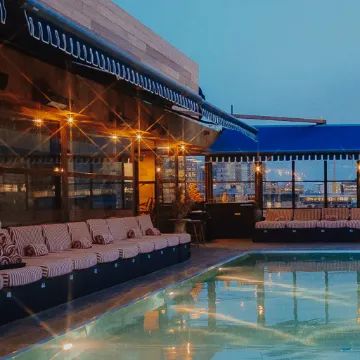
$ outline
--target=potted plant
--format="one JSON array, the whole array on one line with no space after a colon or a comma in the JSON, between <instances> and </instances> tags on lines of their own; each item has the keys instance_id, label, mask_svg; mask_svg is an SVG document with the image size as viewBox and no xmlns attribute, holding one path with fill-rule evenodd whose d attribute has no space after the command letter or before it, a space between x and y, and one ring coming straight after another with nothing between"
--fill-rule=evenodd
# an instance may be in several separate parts
<instances>
[{"instance_id":1,"label":"potted plant","mask_svg":"<svg viewBox=\"0 0 360 360\"><path fill-rule=\"evenodd\" d=\"M180 187L176 189L175 198L172 204L172 215L175 220L175 233L182 233L186 232L186 218L191 210L193 206L194 202L190 197L187 191L183 191Z\"/></svg>"}]
</instances>

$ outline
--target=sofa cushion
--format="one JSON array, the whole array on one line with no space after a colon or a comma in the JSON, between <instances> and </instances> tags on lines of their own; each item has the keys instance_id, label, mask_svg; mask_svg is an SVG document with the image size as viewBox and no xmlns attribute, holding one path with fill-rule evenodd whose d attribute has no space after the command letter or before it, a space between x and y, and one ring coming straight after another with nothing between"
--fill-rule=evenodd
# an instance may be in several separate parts
<instances>
[{"instance_id":1,"label":"sofa cushion","mask_svg":"<svg viewBox=\"0 0 360 360\"><path fill-rule=\"evenodd\" d=\"M294 220L297 221L304 221L321 220L321 209L295 209L294 212Z\"/></svg>"},{"instance_id":2,"label":"sofa cushion","mask_svg":"<svg viewBox=\"0 0 360 360\"><path fill-rule=\"evenodd\" d=\"M110 231L115 241L116 240L123 240L127 239L127 232L128 230L124 225L120 218L109 218L111 219L107 219L106 222L108 225Z\"/></svg>"},{"instance_id":3,"label":"sofa cushion","mask_svg":"<svg viewBox=\"0 0 360 360\"><path fill-rule=\"evenodd\" d=\"M94 242L95 237L99 235L101 235L105 237L106 238L110 238L112 235L106 220L104 219L91 219L86 222L90 231L93 240Z\"/></svg>"},{"instance_id":4,"label":"sofa cushion","mask_svg":"<svg viewBox=\"0 0 360 360\"><path fill-rule=\"evenodd\" d=\"M92 247L92 242L86 237L72 241L72 249L88 249Z\"/></svg>"},{"instance_id":5,"label":"sofa cushion","mask_svg":"<svg viewBox=\"0 0 360 360\"><path fill-rule=\"evenodd\" d=\"M16 266L21 267L22 259L15 245L14 241L10 237L8 232L4 229L0 229L0 266L6 268L12 267Z\"/></svg>"},{"instance_id":6,"label":"sofa cushion","mask_svg":"<svg viewBox=\"0 0 360 360\"><path fill-rule=\"evenodd\" d=\"M26 266L18 269L6 270L0 270L0 276L2 279L4 288L21 286L30 284L35 282L41 280L42 276L42 268L35 266Z\"/></svg>"},{"instance_id":7,"label":"sofa cushion","mask_svg":"<svg viewBox=\"0 0 360 360\"><path fill-rule=\"evenodd\" d=\"M72 245L71 238L66 224L51 224L47 225L42 226L45 238L46 243L51 253L71 249Z\"/></svg>"},{"instance_id":8,"label":"sofa cushion","mask_svg":"<svg viewBox=\"0 0 360 360\"><path fill-rule=\"evenodd\" d=\"M73 250L74 252L79 251L80 254L85 253L83 252L90 254L95 254L97 258L97 263L107 263L112 262L119 259L120 255L118 249L112 245L97 245L95 244L89 249Z\"/></svg>"},{"instance_id":9,"label":"sofa cushion","mask_svg":"<svg viewBox=\"0 0 360 360\"><path fill-rule=\"evenodd\" d=\"M329 217L333 217L337 219L338 220L348 220L350 215L350 210L347 208L323 208L322 211L322 218L320 219L325 220L329 218Z\"/></svg>"},{"instance_id":10,"label":"sofa cushion","mask_svg":"<svg viewBox=\"0 0 360 360\"><path fill-rule=\"evenodd\" d=\"M352 208L350 211L350 220L360 220L360 208Z\"/></svg>"},{"instance_id":11,"label":"sofa cushion","mask_svg":"<svg viewBox=\"0 0 360 360\"><path fill-rule=\"evenodd\" d=\"M293 210L291 209L267 209L266 212L265 220L270 221L288 221L292 220L293 216Z\"/></svg>"},{"instance_id":12,"label":"sofa cushion","mask_svg":"<svg viewBox=\"0 0 360 360\"><path fill-rule=\"evenodd\" d=\"M95 252L91 252L87 250L80 250L74 249L76 250L68 250L56 253L54 253L50 254L51 258L62 259L68 259L72 260L73 264L74 270L78 270L87 269L97 265L97 256Z\"/></svg>"},{"instance_id":13,"label":"sofa cushion","mask_svg":"<svg viewBox=\"0 0 360 360\"><path fill-rule=\"evenodd\" d=\"M347 223L347 227L351 229L360 229L360 220L349 220Z\"/></svg>"},{"instance_id":14,"label":"sofa cushion","mask_svg":"<svg viewBox=\"0 0 360 360\"><path fill-rule=\"evenodd\" d=\"M51 253L50 255L39 258L33 257L29 258L25 258L27 265L40 267L42 270L42 276L45 278L53 278L59 276L65 275L70 273L73 271L74 267L72 260L64 258L64 259L53 258Z\"/></svg>"},{"instance_id":15,"label":"sofa cushion","mask_svg":"<svg viewBox=\"0 0 360 360\"><path fill-rule=\"evenodd\" d=\"M71 241L75 241L84 239L85 238L90 242L92 242L92 237L89 230L87 223L83 222L70 222L72 223L67 223L67 228L70 235Z\"/></svg>"},{"instance_id":16,"label":"sofa cushion","mask_svg":"<svg viewBox=\"0 0 360 360\"><path fill-rule=\"evenodd\" d=\"M154 251L155 250L155 246L153 242L148 240L130 239L128 240L115 240L114 243L121 246L126 244L129 245L136 245L140 254L146 253L150 253Z\"/></svg>"},{"instance_id":17,"label":"sofa cushion","mask_svg":"<svg viewBox=\"0 0 360 360\"><path fill-rule=\"evenodd\" d=\"M113 243L114 240L111 234L99 234L94 236L93 241L95 244L102 245L107 245Z\"/></svg>"},{"instance_id":18,"label":"sofa cushion","mask_svg":"<svg viewBox=\"0 0 360 360\"><path fill-rule=\"evenodd\" d=\"M41 225L37 225L33 226L10 227L10 235L16 246L20 255L23 256L25 255L25 247L31 244L45 244L45 239L43 235L43 231Z\"/></svg>"},{"instance_id":19,"label":"sofa cushion","mask_svg":"<svg viewBox=\"0 0 360 360\"><path fill-rule=\"evenodd\" d=\"M288 222L286 221L260 221L262 222L257 222L255 226L257 230L258 229L285 229L287 225Z\"/></svg>"},{"instance_id":20,"label":"sofa cushion","mask_svg":"<svg viewBox=\"0 0 360 360\"><path fill-rule=\"evenodd\" d=\"M46 245L44 244L30 244L26 246L24 250L25 254L25 256L30 257L44 256L50 253Z\"/></svg>"},{"instance_id":21,"label":"sofa cushion","mask_svg":"<svg viewBox=\"0 0 360 360\"><path fill-rule=\"evenodd\" d=\"M348 222L347 220L338 220L334 221L322 220L317 222L317 227L321 229L332 229L347 228Z\"/></svg>"},{"instance_id":22,"label":"sofa cushion","mask_svg":"<svg viewBox=\"0 0 360 360\"><path fill-rule=\"evenodd\" d=\"M119 253L120 258L125 259L132 258L136 256L140 253L139 247L137 244L125 241L123 240L119 240L121 241L115 241L113 245L110 245L115 247ZM146 251L143 252L146 253Z\"/></svg>"},{"instance_id":23,"label":"sofa cushion","mask_svg":"<svg viewBox=\"0 0 360 360\"><path fill-rule=\"evenodd\" d=\"M305 221L295 220L287 223L287 227L291 229L313 229L317 227L318 220L309 220Z\"/></svg>"},{"instance_id":24,"label":"sofa cushion","mask_svg":"<svg viewBox=\"0 0 360 360\"><path fill-rule=\"evenodd\" d=\"M142 215L137 217L137 221L139 225L141 231L143 235L146 235L146 230L154 228L150 215L146 214L147 215Z\"/></svg>"}]
</instances>

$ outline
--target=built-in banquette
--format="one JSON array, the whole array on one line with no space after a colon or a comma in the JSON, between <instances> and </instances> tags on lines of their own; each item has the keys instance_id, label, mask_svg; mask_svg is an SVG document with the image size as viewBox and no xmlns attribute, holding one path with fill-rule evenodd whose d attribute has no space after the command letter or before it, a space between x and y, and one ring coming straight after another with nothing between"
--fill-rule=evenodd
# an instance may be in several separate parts
<instances>
[{"instance_id":1,"label":"built-in banquette","mask_svg":"<svg viewBox=\"0 0 360 360\"><path fill-rule=\"evenodd\" d=\"M99 219L63 224L54 224L14 227L0 230L0 306L2 313L0 324L15 320L82 296L183 261L190 257L190 234L161 234L153 225L148 214L138 217Z\"/></svg>"},{"instance_id":2,"label":"built-in banquette","mask_svg":"<svg viewBox=\"0 0 360 360\"><path fill-rule=\"evenodd\" d=\"M254 241L262 242L263 241L313 241L360 241L360 208L323 208L321 209L270 209L266 211L265 220L255 223Z\"/></svg>"}]
</instances>

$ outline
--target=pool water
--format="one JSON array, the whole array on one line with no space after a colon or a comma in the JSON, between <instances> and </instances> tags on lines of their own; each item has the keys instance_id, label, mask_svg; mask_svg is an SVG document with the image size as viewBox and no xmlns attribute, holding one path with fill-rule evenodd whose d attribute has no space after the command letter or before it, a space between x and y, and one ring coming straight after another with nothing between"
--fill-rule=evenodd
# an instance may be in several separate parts
<instances>
[{"instance_id":1,"label":"pool water","mask_svg":"<svg viewBox=\"0 0 360 360\"><path fill-rule=\"evenodd\" d=\"M180 284L159 292L142 300L117 310L106 313L96 320L66 334L18 354L14 359L104 359L155 360L230 359L360 359L360 255L336 254L309 255L310 254L268 254L245 256Z\"/></svg>"}]
</instances>

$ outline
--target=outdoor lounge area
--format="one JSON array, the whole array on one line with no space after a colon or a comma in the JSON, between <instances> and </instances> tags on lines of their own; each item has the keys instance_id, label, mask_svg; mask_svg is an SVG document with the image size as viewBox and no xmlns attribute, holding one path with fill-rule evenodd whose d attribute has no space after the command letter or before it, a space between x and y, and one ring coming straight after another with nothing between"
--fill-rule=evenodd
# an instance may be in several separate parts
<instances>
[{"instance_id":1,"label":"outdoor lounge area","mask_svg":"<svg viewBox=\"0 0 360 360\"><path fill-rule=\"evenodd\" d=\"M360 26L357 18L340 27L336 21L357 13L355 4L310 4L306 0L289 3L275 0L229 1L225 5L215 1L117 0L0 0L0 358L15 360L81 359L168 360L221 360L360 359L360 126L356 94L357 64L352 69L347 60L357 58L344 40L341 49L334 46ZM301 50L301 37L315 41L308 53ZM195 61L166 40L170 39L191 54ZM314 38L312 28L293 26L305 23L319 29ZM334 19L325 16L328 5L333 8ZM331 48L326 53L315 52L320 45ZM316 81L315 70L326 75Z\"/></svg>"}]
</instances>

